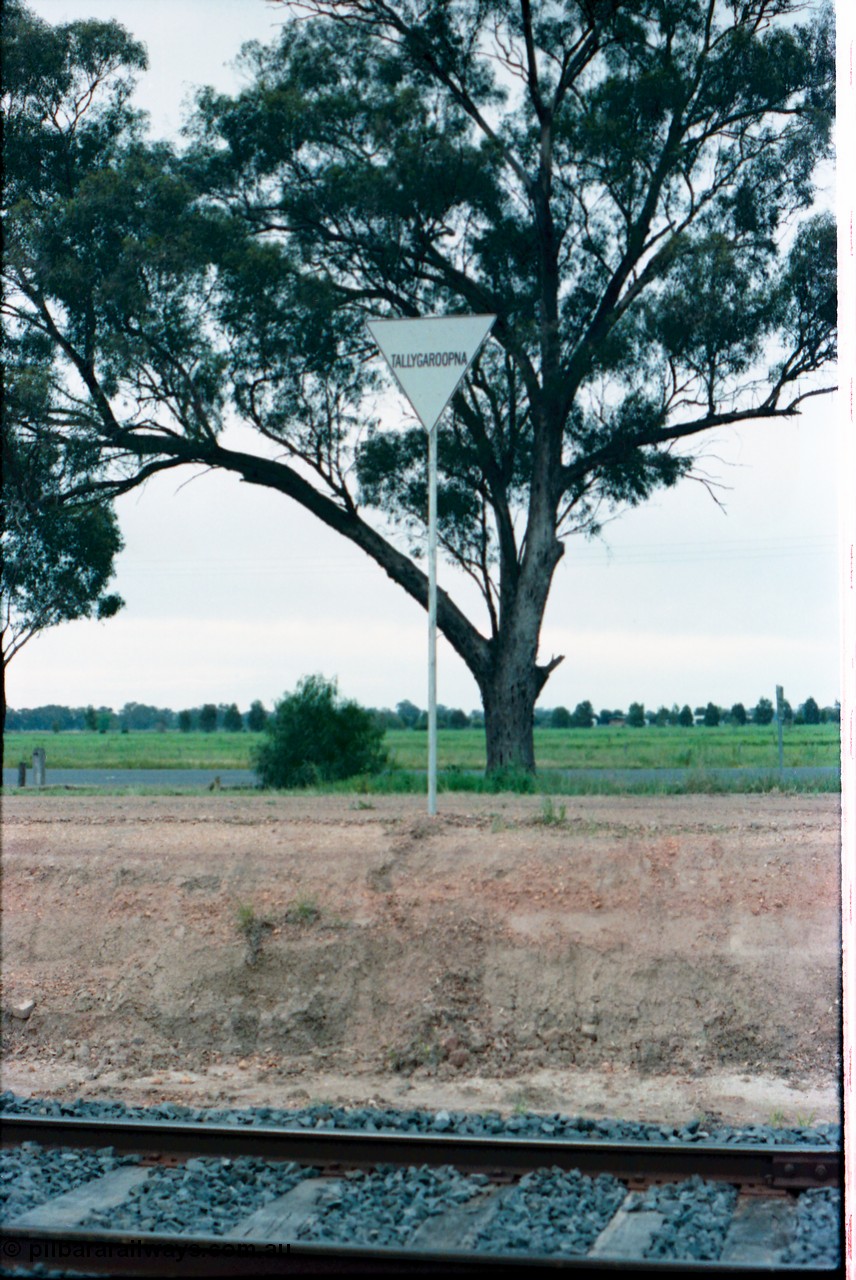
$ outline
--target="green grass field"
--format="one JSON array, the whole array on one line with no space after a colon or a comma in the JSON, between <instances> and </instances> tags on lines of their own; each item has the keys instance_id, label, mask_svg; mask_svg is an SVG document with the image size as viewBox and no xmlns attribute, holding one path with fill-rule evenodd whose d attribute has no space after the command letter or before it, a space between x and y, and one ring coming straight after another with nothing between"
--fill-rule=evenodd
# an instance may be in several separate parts
<instances>
[{"instance_id":1,"label":"green grass field","mask_svg":"<svg viewBox=\"0 0 856 1280\"><path fill-rule=\"evenodd\" d=\"M615 768L687 768L700 771L720 767L749 767L774 770L778 765L776 725L708 728L647 727L641 730L624 727L565 730L542 729L535 732L536 759L540 769ZM251 751L260 736L247 733L113 732L104 733L80 732L9 732L4 737L3 767L14 767L23 760L30 764L34 747L44 747L48 768L179 768L250 769ZM831 725L793 726L784 730L784 766L836 766L839 762L839 726ZM445 730L438 733L438 766L447 770L484 769L485 743L482 730ZM392 730L385 737L393 769L422 770L426 766L427 735L418 731Z\"/></svg>"}]
</instances>

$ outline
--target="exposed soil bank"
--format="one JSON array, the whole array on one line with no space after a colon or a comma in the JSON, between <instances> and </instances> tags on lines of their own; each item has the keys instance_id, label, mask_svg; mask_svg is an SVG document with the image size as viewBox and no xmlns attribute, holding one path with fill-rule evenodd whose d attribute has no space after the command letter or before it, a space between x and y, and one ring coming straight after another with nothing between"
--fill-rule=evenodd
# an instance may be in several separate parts
<instances>
[{"instance_id":1,"label":"exposed soil bank","mask_svg":"<svg viewBox=\"0 0 856 1280\"><path fill-rule=\"evenodd\" d=\"M8 795L4 799L4 1087L28 1094L296 1106L312 1100L468 1109L513 1108L676 1122L706 1113L733 1123L839 1119L839 798L834 795L579 797L545 807L537 796L442 796L438 819L424 817L420 797L279 798L214 794L204 797L104 797ZM26 1020L14 1014L30 998L36 1007Z\"/></svg>"}]
</instances>

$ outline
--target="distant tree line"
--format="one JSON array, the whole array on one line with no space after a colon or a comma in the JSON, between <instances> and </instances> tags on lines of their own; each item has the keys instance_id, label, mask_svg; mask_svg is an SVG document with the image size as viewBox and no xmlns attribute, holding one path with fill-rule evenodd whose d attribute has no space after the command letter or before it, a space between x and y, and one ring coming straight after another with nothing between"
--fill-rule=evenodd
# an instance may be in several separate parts
<instances>
[{"instance_id":1,"label":"distant tree line","mask_svg":"<svg viewBox=\"0 0 856 1280\"><path fill-rule=\"evenodd\" d=\"M55 731L82 730L94 732L190 731L262 732L270 715L260 700L255 700L247 711L241 712L236 704L210 703L177 711L134 702L126 703L118 712L108 707L70 707L55 705L7 711L6 729L22 731ZM562 729L617 725L639 728L650 726L715 727L720 725L771 724L776 717L773 701L763 697L749 710L740 701L725 709L709 701L705 706L661 706L655 711L633 701L626 710L604 708L596 712L588 699L577 704L572 711L563 706L535 709L535 727ZM381 729L427 730L427 711L404 699L394 708L367 709ZM836 723L840 722L840 704L822 707L810 696L794 710L786 699L782 707L785 725ZM470 711L437 705L437 722L440 729L483 728L483 710Z\"/></svg>"},{"instance_id":2,"label":"distant tree line","mask_svg":"<svg viewBox=\"0 0 856 1280\"><path fill-rule=\"evenodd\" d=\"M127 703L118 712L108 707L71 707L52 705L20 710L8 709L6 724L7 730L52 731L83 730L97 732L117 731L126 732L179 730L184 731L198 730L210 732L220 729L234 732L263 730L269 714L260 701L255 701L247 712L242 713L236 704L204 704L195 708L178 711L135 702Z\"/></svg>"},{"instance_id":3,"label":"distant tree line","mask_svg":"<svg viewBox=\"0 0 856 1280\"><path fill-rule=\"evenodd\" d=\"M620 709L601 709L597 714L589 701L578 704L573 713L561 706L548 711L536 709L536 726L561 728L586 727L621 724L639 728L649 726L716 727L721 724L741 726L747 724L768 725L774 721L776 713L772 701L762 696L750 710L740 701L727 708L720 707L712 702L693 708L686 704L679 708L676 703L670 708L661 705L656 711L648 709L640 702L631 703L626 713ZM808 697L795 711L788 700L783 700L783 723L788 724L840 723L840 705L837 700L833 706L820 707L813 697Z\"/></svg>"}]
</instances>

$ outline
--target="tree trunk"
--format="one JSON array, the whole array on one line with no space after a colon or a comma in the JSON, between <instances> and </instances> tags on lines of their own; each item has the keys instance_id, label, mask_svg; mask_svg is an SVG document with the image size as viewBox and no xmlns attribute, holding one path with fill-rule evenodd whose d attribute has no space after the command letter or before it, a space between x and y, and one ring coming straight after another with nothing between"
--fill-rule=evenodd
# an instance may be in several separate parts
<instances>
[{"instance_id":1,"label":"tree trunk","mask_svg":"<svg viewBox=\"0 0 856 1280\"><path fill-rule=\"evenodd\" d=\"M534 772L534 706L551 672L562 660L561 655L540 666L537 661L540 632L554 571L564 551L556 533L556 500L550 489L550 472L548 452L543 448L541 464L531 489L525 553L520 567L502 565L499 628L489 645L489 657L482 677L476 674L484 708L488 773L508 769Z\"/></svg>"},{"instance_id":2,"label":"tree trunk","mask_svg":"<svg viewBox=\"0 0 856 1280\"><path fill-rule=\"evenodd\" d=\"M485 720L487 763L487 773L503 770L535 771L535 763L533 730L534 722L534 706L544 682L539 676L540 670L531 662L519 662L512 670L506 662L481 689Z\"/></svg>"},{"instance_id":3,"label":"tree trunk","mask_svg":"<svg viewBox=\"0 0 856 1280\"><path fill-rule=\"evenodd\" d=\"M534 710L535 704L552 671L564 659L555 656L548 664L540 665L536 661L542 619L553 566L548 564L538 575L537 599L529 592L522 593L515 602L516 606L501 624L499 634L492 643L490 668L479 682L485 717L487 773L505 769L535 772L534 736Z\"/></svg>"}]
</instances>

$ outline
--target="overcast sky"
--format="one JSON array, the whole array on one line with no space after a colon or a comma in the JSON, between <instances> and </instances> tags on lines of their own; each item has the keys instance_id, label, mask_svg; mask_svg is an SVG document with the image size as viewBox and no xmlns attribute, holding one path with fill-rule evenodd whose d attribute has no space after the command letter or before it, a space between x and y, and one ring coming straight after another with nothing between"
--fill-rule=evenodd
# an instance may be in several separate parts
<instances>
[{"instance_id":1,"label":"overcast sky","mask_svg":"<svg viewBox=\"0 0 856 1280\"><path fill-rule=\"evenodd\" d=\"M556 576L542 636L541 656L566 655L541 696L544 707L590 699L597 708L680 703L753 704L782 684L794 708L810 694L823 706L839 697L838 407L833 396L812 400L796 422L754 425L721 431L707 442L704 470L722 485L723 513L700 483L686 482L608 525L597 543L571 538ZM426 617L373 562L280 495L252 488L227 475L172 473L121 499L117 507L125 543L114 584L127 605L113 621L67 623L32 641L9 665L7 695L10 706L152 703L177 709L206 701L271 704L308 672L338 677L341 692L372 706L393 706L403 698L426 705ZM28 0L33 10L52 24L81 17L117 18L148 46L150 65L137 93L157 136L172 136L181 125L183 101L195 84L235 89L239 82L228 64L244 40L273 38L283 17L262 0ZM438 700L470 711L479 705L478 690L466 667L440 638ZM467 608L478 612L479 604L468 582L441 563L439 583ZM404 406L391 401L389 413L402 417Z\"/></svg>"}]
</instances>

